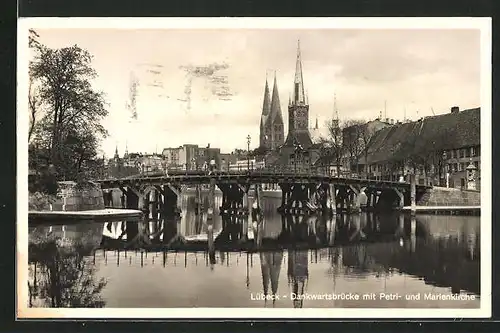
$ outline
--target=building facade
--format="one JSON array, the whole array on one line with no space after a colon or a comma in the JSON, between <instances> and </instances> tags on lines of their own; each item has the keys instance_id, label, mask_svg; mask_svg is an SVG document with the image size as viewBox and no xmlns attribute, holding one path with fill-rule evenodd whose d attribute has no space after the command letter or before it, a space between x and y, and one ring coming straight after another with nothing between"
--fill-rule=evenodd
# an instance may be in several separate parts
<instances>
[{"instance_id":1,"label":"building facade","mask_svg":"<svg viewBox=\"0 0 500 333\"><path fill-rule=\"evenodd\" d=\"M200 147L194 144L185 144L181 146L170 148L164 148L162 154L168 169L173 170L198 170L209 164L211 160L214 160L219 167L221 165L220 148L214 148L209 145L206 147Z\"/></svg>"},{"instance_id":2,"label":"building facade","mask_svg":"<svg viewBox=\"0 0 500 333\"><path fill-rule=\"evenodd\" d=\"M479 190L481 165L480 161L480 108L469 109L460 111L458 107L453 107L449 113L423 118L413 122L398 123L382 129L375 133L370 142L365 156L359 159L359 168L366 171L370 178L394 180L407 179L408 173L415 173L419 182L435 186L445 186L459 188L465 188L467 183L467 174L466 170L469 165L474 166L476 175L477 187Z\"/></svg>"}]
</instances>

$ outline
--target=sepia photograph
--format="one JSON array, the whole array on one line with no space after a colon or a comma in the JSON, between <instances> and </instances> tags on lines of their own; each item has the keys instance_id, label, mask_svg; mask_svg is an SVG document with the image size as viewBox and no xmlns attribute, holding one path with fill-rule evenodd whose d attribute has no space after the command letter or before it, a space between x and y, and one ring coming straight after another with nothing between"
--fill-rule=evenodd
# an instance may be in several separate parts
<instances>
[{"instance_id":1,"label":"sepia photograph","mask_svg":"<svg viewBox=\"0 0 500 333\"><path fill-rule=\"evenodd\" d=\"M18 20L18 125L17 318L259 318L316 318L489 317L491 312L491 20L487 18L293 18L204 18L150 19L32 18Z\"/></svg>"}]
</instances>

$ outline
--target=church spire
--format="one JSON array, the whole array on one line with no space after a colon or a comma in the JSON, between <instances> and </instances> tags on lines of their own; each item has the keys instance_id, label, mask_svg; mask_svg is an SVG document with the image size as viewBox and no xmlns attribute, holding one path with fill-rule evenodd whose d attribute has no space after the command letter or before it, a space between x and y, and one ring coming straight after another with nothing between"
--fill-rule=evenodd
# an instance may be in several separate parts
<instances>
[{"instance_id":1,"label":"church spire","mask_svg":"<svg viewBox=\"0 0 500 333\"><path fill-rule=\"evenodd\" d=\"M266 75L266 79L264 95L262 111L262 115L264 116L268 116L270 113L271 105L269 87L267 77L267 73Z\"/></svg>"},{"instance_id":2,"label":"church spire","mask_svg":"<svg viewBox=\"0 0 500 333\"><path fill-rule=\"evenodd\" d=\"M305 97L303 80L302 69L301 57L300 44L300 39L298 42L297 51L296 68L295 72L294 85L294 89L293 104L298 105L304 105L306 104Z\"/></svg>"},{"instance_id":3,"label":"church spire","mask_svg":"<svg viewBox=\"0 0 500 333\"><path fill-rule=\"evenodd\" d=\"M276 72L275 71L274 79L272 95L271 102L271 118L274 122L274 119L278 118L282 119L280 102L278 89L276 76Z\"/></svg>"}]
</instances>

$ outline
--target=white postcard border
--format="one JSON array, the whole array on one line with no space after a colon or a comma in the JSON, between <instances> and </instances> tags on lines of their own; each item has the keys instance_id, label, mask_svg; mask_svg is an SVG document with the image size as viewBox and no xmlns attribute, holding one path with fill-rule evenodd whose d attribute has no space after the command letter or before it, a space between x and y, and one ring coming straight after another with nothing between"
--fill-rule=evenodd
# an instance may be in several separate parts
<instances>
[{"instance_id":1,"label":"white postcard border","mask_svg":"<svg viewBox=\"0 0 500 333\"><path fill-rule=\"evenodd\" d=\"M16 286L18 299L16 305L18 319L37 318L233 318L247 319L254 318L348 318L352 319L373 318L485 318L491 316L491 274L492 258L490 249L492 248L491 222L491 186L492 164L491 136L492 90L491 84L492 60L491 18L438 18L419 18L410 18L22 18L18 19L17 72L17 253ZM28 246L28 153L27 149L28 115L28 32L29 28L78 29L215 29L396 29L480 29L481 35L481 231L481 260L480 309L411 309L399 308L391 309L333 308L329 309L315 308L296 309L236 308L176 308L154 309L138 308L66 309L29 308L27 284L28 276L27 262Z\"/></svg>"}]
</instances>

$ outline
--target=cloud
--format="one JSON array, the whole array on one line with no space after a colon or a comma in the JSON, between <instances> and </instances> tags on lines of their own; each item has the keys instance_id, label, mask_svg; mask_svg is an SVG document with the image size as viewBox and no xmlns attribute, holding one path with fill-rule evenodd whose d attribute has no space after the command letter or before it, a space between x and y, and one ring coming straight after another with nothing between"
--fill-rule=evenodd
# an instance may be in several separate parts
<instances>
[{"instance_id":1,"label":"cloud","mask_svg":"<svg viewBox=\"0 0 500 333\"><path fill-rule=\"evenodd\" d=\"M153 140L165 145L187 142L217 142L223 150L232 150L237 143L233 139L248 133L257 138L266 74L272 89L273 71L276 71L285 125L287 124L287 101L292 88L298 38L300 39L305 87L309 96L311 125L317 115L322 120L333 115L333 93L337 94L340 117L371 118L378 116L386 100L388 116L401 120L405 114L415 118L417 108L421 116L432 114L431 107L437 113L448 112L450 105L458 105L463 108L480 106L480 38L478 30L454 29L430 30L408 29L393 30L331 29L277 30L239 29L211 30L137 30L51 29L38 31L41 41L51 47L60 47L76 43L94 54L94 66L99 74L96 85L108 95L110 106L110 120L105 122L115 136L111 136L105 144L108 155L113 153L116 140L125 140L121 129L131 118L124 105L131 100L129 91L130 71L134 71L138 78L136 109L139 121L134 126L134 133L141 133L136 139L141 151L154 149Z\"/></svg>"}]
</instances>

